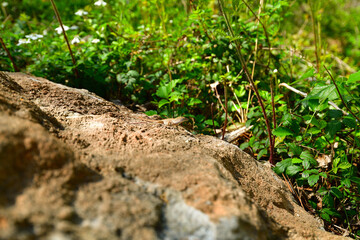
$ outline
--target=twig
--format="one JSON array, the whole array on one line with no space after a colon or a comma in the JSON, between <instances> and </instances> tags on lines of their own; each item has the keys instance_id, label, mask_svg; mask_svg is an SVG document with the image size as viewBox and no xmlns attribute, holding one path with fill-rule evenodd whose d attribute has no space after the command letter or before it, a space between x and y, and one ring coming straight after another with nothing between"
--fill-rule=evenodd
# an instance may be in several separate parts
<instances>
[{"instance_id":1,"label":"twig","mask_svg":"<svg viewBox=\"0 0 360 240\"><path fill-rule=\"evenodd\" d=\"M12 63L13 67L16 72L19 72L20 71L16 64L15 63L15 62L11 55L9 51L6 47L5 43L4 43L2 38L0 36L0 40L1 44L6 52Z\"/></svg>"},{"instance_id":2,"label":"twig","mask_svg":"<svg viewBox=\"0 0 360 240\"><path fill-rule=\"evenodd\" d=\"M324 67L329 75L333 83L334 84L338 94L341 100L345 107L351 115L352 115L357 119L357 123L360 123L360 119L355 115L347 105L344 100L335 81L333 77L329 71L324 64Z\"/></svg>"},{"instance_id":3,"label":"twig","mask_svg":"<svg viewBox=\"0 0 360 240\"><path fill-rule=\"evenodd\" d=\"M67 44L72 60L74 66L74 70L76 78L79 78L79 74L76 65L76 60L71 49L71 47L66 34L61 18L56 6L54 0L50 0L54 10L55 14L60 25L63 33L63 35Z\"/></svg>"},{"instance_id":4,"label":"twig","mask_svg":"<svg viewBox=\"0 0 360 240\"><path fill-rule=\"evenodd\" d=\"M215 136L217 134L215 128L214 117L213 112L213 108L214 104L212 101L211 106L211 115L212 119L213 129Z\"/></svg>"},{"instance_id":5,"label":"twig","mask_svg":"<svg viewBox=\"0 0 360 240\"><path fill-rule=\"evenodd\" d=\"M224 95L225 99L225 120L223 128L222 139L223 141L224 139L225 134L228 121L228 110L227 95L227 88L226 79L224 82L224 93L225 97Z\"/></svg>"}]
</instances>

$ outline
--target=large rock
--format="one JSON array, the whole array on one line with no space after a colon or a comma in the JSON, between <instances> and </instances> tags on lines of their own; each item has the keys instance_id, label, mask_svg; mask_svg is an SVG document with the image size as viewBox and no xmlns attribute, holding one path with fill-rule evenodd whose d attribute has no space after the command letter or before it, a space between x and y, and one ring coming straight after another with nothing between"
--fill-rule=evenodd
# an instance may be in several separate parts
<instances>
[{"instance_id":1,"label":"large rock","mask_svg":"<svg viewBox=\"0 0 360 240\"><path fill-rule=\"evenodd\" d=\"M165 126L161 124L143 121L143 117L122 106L116 105L84 90L73 89L44 79L18 73L1 73L0 81L0 239L195 239L343 239L322 230L322 223L298 206L280 178L275 175L270 168L256 161L233 145L209 136L196 136L181 127Z\"/></svg>"}]
</instances>

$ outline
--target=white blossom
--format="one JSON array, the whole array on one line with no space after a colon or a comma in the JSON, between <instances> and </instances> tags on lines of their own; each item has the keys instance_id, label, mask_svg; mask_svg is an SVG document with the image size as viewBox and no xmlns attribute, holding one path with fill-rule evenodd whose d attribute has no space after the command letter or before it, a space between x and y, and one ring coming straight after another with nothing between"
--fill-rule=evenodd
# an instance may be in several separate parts
<instances>
[{"instance_id":1,"label":"white blossom","mask_svg":"<svg viewBox=\"0 0 360 240\"><path fill-rule=\"evenodd\" d=\"M70 27L70 30L77 30L79 27L75 25L74 25Z\"/></svg>"},{"instance_id":2,"label":"white blossom","mask_svg":"<svg viewBox=\"0 0 360 240\"><path fill-rule=\"evenodd\" d=\"M44 37L42 36L44 35L39 34L35 34L33 33L25 36L27 39L36 40Z\"/></svg>"},{"instance_id":3,"label":"white blossom","mask_svg":"<svg viewBox=\"0 0 360 240\"><path fill-rule=\"evenodd\" d=\"M90 42L95 43L97 43L101 41L98 39L94 39Z\"/></svg>"},{"instance_id":4,"label":"white blossom","mask_svg":"<svg viewBox=\"0 0 360 240\"><path fill-rule=\"evenodd\" d=\"M82 16L89 14L87 13L89 12L82 10L84 9L79 9L76 13L75 11L75 15Z\"/></svg>"},{"instance_id":5,"label":"white blossom","mask_svg":"<svg viewBox=\"0 0 360 240\"><path fill-rule=\"evenodd\" d=\"M62 29L60 25L59 27L55 29L59 35L60 34L62 33ZM69 27L65 25L63 25L65 31L69 30Z\"/></svg>"},{"instance_id":6,"label":"white blossom","mask_svg":"<svg viewBox=\"0 0 360 240\"><path fill-rule=\"evenodd\" d=\"M106 2L102 0L99 0L95 2L94 5L99 6L105 6L108 4Z\"/></svg>"},{"instance_id":7,"label":"white blossom","mask_svg":"<svg viewBox=\"0 0 360 240\"><path fill-rule=\"evenodd\" d=\"M273 73L277 73L278 71L279 70L275 69L274 68Z\"/></svg>"},{"instance_id":8,"label":"white blossom","mask_svg":"<svg viewBox=\"0 0 360 240\"><path fill-rule=\"evenodd\" d=\"M0 5L2 5L2 7L7 7L8 6L8 2L4 2Z\"/></svg>"},{"instance_id":9,"label":"white blossom","mask_svg":"<svg viewBox=\"0 0 360 240\"><path fill-rule=\"evenodd\" d=\"M75 36L73 40L72 39L71 44L81 43L80 42L80 40L78 36Z\"/></svg>"},{"instance_id":10,"label":"white blossom","mask_svg":"<svg viewBox=\"0 0 360 240\"><path fill-rule=\"evenodd\" d=\"M31 40L29 39L19 39L19 41L17 45L18 46L24 44L31 43Z\"/></svg>"}]
</instances>

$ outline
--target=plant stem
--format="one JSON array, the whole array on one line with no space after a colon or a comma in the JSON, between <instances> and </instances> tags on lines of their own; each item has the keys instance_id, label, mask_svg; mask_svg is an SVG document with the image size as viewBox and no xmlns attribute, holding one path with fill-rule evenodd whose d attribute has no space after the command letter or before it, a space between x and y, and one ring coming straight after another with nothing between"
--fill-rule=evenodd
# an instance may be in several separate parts
<instances>
[{"instance_id":1,"label":"plant stem","mask_svg":"<svg viewBox=\"0 0 360 240\"><path fill-rule=\"evenodd\" d=\"M272 136L270 122L268 117L267 116L264 104L257 88L247 68L246 63L243 56L241 52L240 43L239 45L238 40L235 40L235 43L236 51L240 61L246 77L254 91L258 99L259 104L262 110L266 125L269 138L270 149L270 153L269 162L273 165L275 164L274 157L274 142ZM218 0L220 8L220 10L224 18L229 32L232 38L234 38L235 37L232 29L226 14L224 11L223 6L223 2L222 0Z\"/></svg>"},{"instance_id":2,"label":"plant stem","mask_svg":"<svg viewBox=\"0 0 360 240\"><path fill-rule=\"evenodd\" d=\"M20 71L16 64L15 63L15 62L11 55L9 51L6 47L6 46L2 38L0 36L0 41L2 46L6 52L8 56L12 63L13 67L16 72L19 72Z\"/></svg>"},{"instance_id":3,"label":"plant stem","mask_svg":"<svg viewBox=\"0 0 360 240\"><path fill-rule=\"evenodd\" d=\"M311 18L313 31L314 37L315 50L316 62L317 72L319 72L320 68L320 64L318 48L318 41L317 36L318 34L316 29L317 29L314 17L314 12L313 7L310 2L312 0L308 0L308 3L310 7Z\"/></svg>"},{"instance_id":4,"label":"plant stem","mask_svg":"<svg viewBox=\"0 0 360 240\"><path fill-rule=\"evenodd\" d=\"M76 60L71 49L71 47L66 34L61 18L56 6L54 0L50 0L56 16L59 23L61 27L63 34L64 37L68 47L70 55L71 55L72 61L74 66L74 70L76 78L79 78L79 74L76 65Z\"/></svg>"}]
</instances>

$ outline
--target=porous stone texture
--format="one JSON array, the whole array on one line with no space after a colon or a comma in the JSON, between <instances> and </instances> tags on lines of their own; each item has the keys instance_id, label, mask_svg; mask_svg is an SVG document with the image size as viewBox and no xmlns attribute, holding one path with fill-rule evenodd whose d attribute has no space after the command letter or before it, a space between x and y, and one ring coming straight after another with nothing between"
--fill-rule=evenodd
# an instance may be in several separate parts
<instances>
[{"instance_id":1,"label":"porous stone texture","mask_svg":"<svg viewBox=\"0 0 360 240\"><path fill-rule=\"evenodd\" d=\"M74 89L40 78L19 73L0 73L0 239L47 239L51 240L80 239L124 239L215 240L230 239L344 239L322 230L322 223L298 206L280 178L267 166L256 161L237 147L214 137L193 135L181 126L165 126L158 123L142 121L143 115L137 114L123 106L113 104L85 90Z\"/></svg>"}]
</instances>

